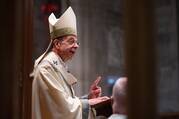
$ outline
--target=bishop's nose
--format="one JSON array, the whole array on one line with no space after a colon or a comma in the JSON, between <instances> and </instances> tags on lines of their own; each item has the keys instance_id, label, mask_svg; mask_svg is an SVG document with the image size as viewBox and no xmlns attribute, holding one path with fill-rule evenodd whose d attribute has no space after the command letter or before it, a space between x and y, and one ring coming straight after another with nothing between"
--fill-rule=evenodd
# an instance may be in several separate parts
<instances>
[{"instance_id":1,"label":"bishop's nose","mask_svg":"<svg viewBox=\"0 0 179 119\"><path fill-rule=\"evenodd\" d=\"M78 48L80 44L79 42L75 42L74 45L75 48Z\"/></svg>"}]
</instances>

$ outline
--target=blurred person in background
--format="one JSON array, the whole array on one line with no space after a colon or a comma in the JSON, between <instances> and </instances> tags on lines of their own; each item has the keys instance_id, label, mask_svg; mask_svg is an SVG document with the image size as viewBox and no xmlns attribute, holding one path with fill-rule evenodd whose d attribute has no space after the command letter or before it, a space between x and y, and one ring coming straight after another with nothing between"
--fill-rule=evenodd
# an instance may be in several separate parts
<instances>
[{"instance_id":1,"label":"blurred person in background","mask_svg":"<svg viewBox=\"0 0 179 119\"><path fill-rule=\"evenodd\" d=\"M115 83L113 88L112 99L113 99L112 104L113 114L107 119L127 119L127 79L126 77L122 77L118 79Z\"/></svg>"}]
</instances>

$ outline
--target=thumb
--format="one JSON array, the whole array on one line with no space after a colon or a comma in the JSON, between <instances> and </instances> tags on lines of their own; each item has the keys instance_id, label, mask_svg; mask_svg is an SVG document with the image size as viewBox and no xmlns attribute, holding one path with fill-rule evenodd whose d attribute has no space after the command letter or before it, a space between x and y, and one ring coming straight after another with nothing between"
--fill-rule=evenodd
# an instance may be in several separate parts
<instances>
[{"instance_id":1,"label":"thumb","mask_svg":"<svg viewBox=\"0 0 179 119\"><path fill-rule=\"evenodd\" d=\"M98 76L96 80L93 82L92 87L92 88L96 88L100 82L102 78L100 77L102 76Z\"/></svg>"}]
</instances>

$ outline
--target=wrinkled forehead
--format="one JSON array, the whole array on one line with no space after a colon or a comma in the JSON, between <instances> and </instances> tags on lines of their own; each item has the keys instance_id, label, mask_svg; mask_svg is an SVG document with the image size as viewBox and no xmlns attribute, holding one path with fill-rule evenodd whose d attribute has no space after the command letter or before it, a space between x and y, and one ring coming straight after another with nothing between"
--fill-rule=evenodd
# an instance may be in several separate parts
<instances>
[{"instance_id":1,"label":"wrinkled forehead","mask_svg":"<svg viewBox=\"0 0 179 119\"><path fill-rule=\"evenodd\" d=\"M77 36L73 35L67 35L69 36L65 36L64 35L63 40L68 40L66 41L71 40L77 41L77 39L78 41Z\"/></svg>"},{"instance_id":2,"label":"wrinkled forehead","mask_svg":"<svg viewBox=\"0 0 179 119\"><path fill-rule=\"evenodd\" d=\"M57 39L61 41L67 40L70 39L77 40L77 36L75 35L68 35L64 36L58 37L54 39L53 40Z\"/></svg>"}]
</instances>

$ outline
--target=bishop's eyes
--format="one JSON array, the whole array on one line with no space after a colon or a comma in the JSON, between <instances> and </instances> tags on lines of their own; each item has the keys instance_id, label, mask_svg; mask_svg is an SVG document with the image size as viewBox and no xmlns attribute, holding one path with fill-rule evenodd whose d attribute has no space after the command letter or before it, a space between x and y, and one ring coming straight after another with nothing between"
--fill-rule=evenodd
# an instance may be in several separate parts
<instances>
[{"instance_id":1,"label":"bishop's eyes","mask_svg":"<svg viewBox=\"0 0 179 119\"><path fill-rule=\"evenodd\" d=\"M74 45L76 43L78 45L79 45L81 44L77 41L73 39L71 39L66 42L70 45Z\"/></svg>"}]
</instances>

